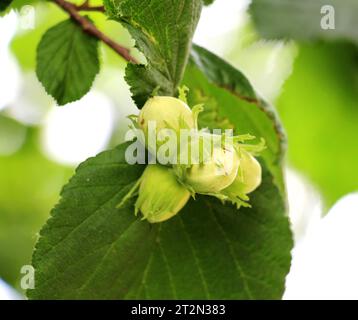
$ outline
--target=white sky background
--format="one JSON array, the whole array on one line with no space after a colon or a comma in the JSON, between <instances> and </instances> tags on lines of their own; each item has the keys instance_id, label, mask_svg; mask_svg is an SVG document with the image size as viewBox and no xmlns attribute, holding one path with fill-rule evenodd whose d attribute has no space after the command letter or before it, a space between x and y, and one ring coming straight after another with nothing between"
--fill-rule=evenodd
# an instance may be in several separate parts
<instances>
[{"instance_id":1,"label":"white sky background","mask_svg":"<svg viewBox=\"0 0 358 320\"><path fill-rule=\"evenodd\" d=\"M202 15L194 37L194 42L209 49L213 52L219 55L225 54L231 43L226 36L227 35L236 30L245 23L246 10L251 0L219 0L214 2L211 6L204 7Z\"/></svg>"},{"instance_id":2,"label":"white sky background","mask_svg":"<svg viewBox=\"0 0 358 320\"><path fill-rule=\"evenodd\" d=\"M20 300L21 298L21 296L13 289L0 279L0 300Z\"/></svg>"},{"instance_id":3,"label":"white sky background","mask_svg":"<svg viewBox=\"0 0 358 320\"><path fill-rule=\"evenodd\" d=\"M9 43L17 28L17 18L15 14L0 18L0 32L1 36L0 51L0 107L10 116L26 125L41 124L43 128L42 143L44 153L53 160L66 165L75 165L105 149L118 119L136 112L127 87L122 78L118 79L119 71L104 70L99 77L93 90L81 100L59 109L53 105L48 109L51 99L45 95L33 74L22 74L16 61L9 51ZM321 218L322 211L319 193L302 177L291 169L287 169L287 184L292 225L295 234L296 246L293 252L292 268L287 280L285 299L324 299L343 298L358 299L358 255L356 247L358 243L358 194L349 195L340 201L325 218ZM294 52L279 42L273 43L258 42L238 52L239 61L231 62L244 71L262 94L272 101L278 95L283 82L289 76L294 58ZM195 36L195 42L221 55L225 55L230 48L230 38L245 21L247 17L245 13L249 1L227 0L218 0L211 7L205 8ZM14 298L12 291L0 281L0 299ZM257 57L253 68L253 56Z\"/></svg>"}]
</instances>

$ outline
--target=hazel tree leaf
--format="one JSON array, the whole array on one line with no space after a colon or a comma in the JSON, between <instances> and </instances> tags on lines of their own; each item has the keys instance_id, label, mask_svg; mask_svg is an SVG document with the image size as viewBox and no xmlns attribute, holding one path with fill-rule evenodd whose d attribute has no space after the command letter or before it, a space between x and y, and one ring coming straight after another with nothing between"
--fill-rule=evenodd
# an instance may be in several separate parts
<instances>
[{"instance_id":1,"label":"hazel tree leaf","mask_svg":"<svg viewBox=\"0 0 358 320\"><path fill-rule=\"evenodd\" d=\"M253 0L250 7L251 15L260 34L264 37L270 39L293 39L302 41L313 40L347 40L358 44L358 34L355 29L358 23L358 2L350 0L302 0L298 1L294 0Z\"/></svg>"},{"instance_id":2,"label":"hazel tree leaf","mask_svg":"<svg viewBox=\"0 0 358 320\"><path fill-rule=\"evenodd\" d=\"M176 217L160 225L156 248L152 254L143 273L141 284L129 293L129 298L138 299L278 299L282 297L286 275L289 271L293 244L292 235L286 211L281 159L284 154L284 136L278 119L272 107L260 98L243 74L215 55L200 47L194 45L183 83L190 88L189 99L191 103L204 103L208 110L203 113L199 119L202 127L206 125L211 128L236 128L242 133L252 133L267 140L268 149L263 155L264 176L262 185L250 197L251 208L241 208L239 211L231 205L225 205L210 197L199 197L197 201L192 200ZM269 265L268 269L261 267Z\"/></svg>"},{"instance_id":3,"label":"hazel tree leaf","mask_svg":"<svg viewBox=\"0 0 358 320\"><path fill-rule=\"evenodd\" d=\"M81 98L89 91L96 76L99 70L98 40L82 30L73 20L69 19L58 24L50 29L45 33L38 46L37 53L37 65L36 69L37 77L44 87L48 94L55 98L59 105L63 105Z\"/></svg>"},{"instance_id":4,"label":"hazel tree leaf","mask_svg":"<svg viewBox=\"0 0 358 320\"><path fill-rule=\"evenodd\" d=\"M196 200L191 200L181 213L167 222L160 224L156 247L152 253L144 270L140 284L127 296L132 299L280 299L284 291L285 278L289 270L291 257L290 252L293 245L288 220L285 214L285 205L277 189L272 182L272 176L266 172L261 187L252 196L253 208L237 209L230 205L225 205L210 197L200 197Z\"/></svg>"},{"instance_id":5,"label":"hazel tree leaf","mask_svg":"<svg viewBox=\"0 0 358 320\"><path fill-rule=\"evenodd\" d=\"M146 65L138 65L128 64L126 71L126 80L130 86L133 98L139 108L141 108L152 93L157 88L157 95L163 95L172 96L176 95L178 86L182 79L190 51L193 35L200 16L202 5L202 0L178 0L174 1L168 0L104 0L107 14L113 19L120 22L130 33L136 42L136 46L144 55L147 61Z\"/></svg>"},{"instance_id":6,"label":"hazel tree leaf","mask_svg":"<svg viewBox=\"0 0 358 320\"><path fill-rule=\"evenodd\" d=\"M52 217L42 231L33 259L37 281L36 289L29 292L29 298L37 299L209 299L281 299L284 289L285 278L289 270L293 242L286 210L284 193L274 174L280 171L279 160L284 150L272 154L273 158L277 157L276 172L269 156L264 156L262 164L264 171L262 184L250 197L251 208L238 209L228 204L224 205L215 199L202 196L190 201L178 215L163 223L151 225L140 221L134 216L134 198L128 198L129 191L144 171L144 166L130 166L124 162L125 144L113 150L104 153L80 165L75 176L63 190L61 203L52 211ZM196 46L183 83L191 82L190 100L200 102L204 100L213 108L199 120L213 126L217 123L223 127L241 125L243 132L260 133L268 140L272 138L272 145L279 145L281 141L275 130L279 120L267 114L267 105L260 106L257 94L243 75L225 62L203 49ZM118 203L125 203L123 207L117 210Z\"/></svg>"},{"instance_id":7,"label":"hazel tree leaf","mask_svg":"<svg viewBox=\"0 0 358 320\"><path fill-rule=\"evenodd\" d=\"M124 154L128 143L88 160L77 169L76 174L62 192L62 199L52 212L51 217L41 232L33 257L33 264L36 270L36 288L27 292L30 299L145 299L281 299L291 259L292 237L287 216L281 171L282 146L283 136L277 119L270 106L263 102L243 75L218 57L199 47L194 47L183 83L190 87L190 101L204 102L209 108L199 120L213 128L222 127L234 127L240 132L254 134L267 140L268 150L263 156L263 183L250 197L251 208L242 208L238 210L233 206L223 204L213 198L201 196L196 200L192 199L178 215L163 223L151 225L134 216L134 201L131 191L146 166L126 164ZM185 52L189 53L191 36L172 26L171 21L176 21L177 26L189 16L195 22L201 2L175 0L173 7L182 4L182 20L168 7L169 1L154 1L106 0L107 12L128 27L148 61L146 66L129 65L126 76L133 80L132 91L139 106L156 87L163 94L174 94L179 83L188 58ZM173 28L178 33L172 34Z\"/></svg>"},{"instance_id":8,"label":"hazel tree leaf","mask_svg":"<svg viewBox=\"0 0 358 320\"><path fill-rule=\"evenodd\" d=\"M190 88L189 97L190 104L193 105L200 103L204 103L205 107L204 112L199 115L199 124L203 127L207 127L212 129L219 128L226 129L230 128L235 129L236 133L244 134L248 133L255 136L259 139L264 138L267 147L261 155L267 166L274 176L275 182L284 195L284 190L282 172L282 161L285 151L285 136L279 120L273 107L263 100L255 91L246 77L239 71L219 57L203 48L196 45L192 48L191 58L183 82L183 84ZM257 139L254 143L260 142Z\"/></svg>"},{"instance_id":9,"label":"hazel tree leaf","mask_svg":"<svg viewBox=\"0 0 358 320\"><path fill-rule=\"evenodd\" d=\"M30 299L101 299L122 298L135 281L147 262L154 240L156 229L147 223L134 216L133 198L126 198L129 192L140 176L145 167L128 165L125 161L124 152L127 145L122 145L111 151L107 151L83 163L77 170L76 174L62 192L61 202L52 210L51 217L41 231L39 240L36 246L33 257L33 265L36 271L36 282L35 289L27 291Z\"/></svg>"},{"instance_id":10,"label":"hazel tree leaf","mask_svg":"<svg viewBox=\"0 0 358 320\"><path fill-rule=\"evenodd\" d=\"M51 217L43 228L33 256L33 265L36 271L36 289L28 291L28 298L36 299L189 299L279 299L283 294L285 277L289 269L292 240L284 202L273 183L271 174L266 169L262 185L252 196L253 208L239 210L230 205L225 206L215 199L203 196L189 202L182 212L166 222L152 225L134 216L134 199L127 195L143 172L144 165L130 165L125 162L124 153L128 144L124 144L111 151L107 151L85 162L77 169L76 174L62 192L62 199L52 212Z\"/></svg>"}]
</instances>

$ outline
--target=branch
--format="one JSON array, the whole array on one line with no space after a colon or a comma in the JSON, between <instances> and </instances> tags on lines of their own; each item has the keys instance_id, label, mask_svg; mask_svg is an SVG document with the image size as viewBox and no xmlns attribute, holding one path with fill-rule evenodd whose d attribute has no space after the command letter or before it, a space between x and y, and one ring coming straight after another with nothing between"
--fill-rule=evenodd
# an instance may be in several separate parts
<instances>
[{"instance_id":1,"label":"branch","mask_svg":"<svg viewBox=\"0 0 358 320\"><path fill-rule=\"evenodd\" d=\"M104 6L90 6L87 1L81 5L74 5L73 3L73 7L77 10L75 11L89 11L100 12L104 13L105 11L105 10Z\"/></svg>"},{"instance_id":2,"label":"branch","mask_svg":"<svg viewBox=\"0 0 358 320\"><path fill-rule=\"evenodd\" d=\"M89 11L100 11L98 10L93 10L93 8L100 8L98 7L90 7L86 1L83 5L77 6L64 0L53 0L56 4L69 14L71 18L79 24L85 32L97 38L103 42L111 48L126 60L134 63L138 63L136 59L130 55L129 49L123 47L111 39L95 27L96 26L86 18L80 15L78 11L80 10Z\"/></svg>"}]
</instances>

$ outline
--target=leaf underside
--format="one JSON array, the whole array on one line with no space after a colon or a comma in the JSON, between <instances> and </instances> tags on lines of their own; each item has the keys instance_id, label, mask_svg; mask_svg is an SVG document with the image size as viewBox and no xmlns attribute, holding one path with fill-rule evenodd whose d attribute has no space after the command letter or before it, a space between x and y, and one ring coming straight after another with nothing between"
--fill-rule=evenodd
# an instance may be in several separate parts
<instances>
[{"instance_id":1,"label":"leaf underside","mask_svg":"<svg viewBox=\"0 0 358 320\"><path fill-rule=\"evenodd\" d=\"M123 26L127 28L133 38L136 42L136 46L144 55L147 61L146 65L140 65L128 64L126 71L126 80L130 86L133 98L140 109L156 88L158 95L174 96L177 92L177 88L183 76L190 51L192 39L200 14L202 6L202 0L178 0L174 1L168 0L104 0L107 13L111 18L120 22Z\"/></svg>"}]
</instances>

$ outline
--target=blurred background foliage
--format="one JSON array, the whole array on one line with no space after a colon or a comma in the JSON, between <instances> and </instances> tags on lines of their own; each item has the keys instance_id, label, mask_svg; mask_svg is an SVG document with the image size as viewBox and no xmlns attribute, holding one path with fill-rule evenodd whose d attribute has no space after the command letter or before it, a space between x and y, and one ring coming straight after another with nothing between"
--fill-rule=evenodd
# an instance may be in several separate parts
<instances>
[{"instance_id":1,"label":"blurred background foliage","mask_svg":"<svg viewBox=\"0 0 358 320\"><path fill-rule=\"evenodd\" d=\"M60 190L73 173L76 165L82 160L123 141L128 122L124 116L137 112L123 78L125 62L106 47L102 46L102 69L92 89L98 95L93 100L110 115L102 119L86 99L88 114L78 103L58 109L37 82L34 75L36 47L42 35L48 28L65 19L66 15L54 5L37 1L15 0L19 7L31 3L36 6L35 30L24 30L18 27L11 41L5 45L1 43L5 26L0 31L0 70L7 70L18 74L16 94L10 99L1 100L2 93L0 88L0 277L19 289L20 267L29 263L37 233L57 201ZM358 52L355 44L338 38L327 41L323 39L274 40L271 33L268 41L260 37L257 26L251 19L247 11L249 1L219 0L204 10L203 15L194 41L223 56L246 74L260 93L276 106L288 136L288 166L298 171L321 193L326 210L341 197L358 189L358 171L356 167L358 156ZM107 20L101 13L89 13L97 26L122 45L132 48L133 42L128 34L118 23ZM70 118L64 118L55 126L59 128L56 139L51 138L50 129L59 113L67 108L80 110L77 118L70 123ZM5 69L5 64L14 63L13 56L17 61L14 69ZM82 154L73 155L84 145L89 146ZM7 75L1 71L0 84L7 81ZM94 126L91 118L103 122L103 126ZM74 139L65 140L64 135L72 135ZM212 24L213 18L223 23ZM133 53L137 58L141 58L134 48ZM95 0L92 4L101 4L101 0ZM60 146L55 145L54 141L60 142Z\"/></svg>"},{"instance_id":2,"label":"blurred background foliage","mask_svg":"<svg viewBox=\"0 0 358 320\"><path fill-rule=\"evenodd\" d=\"M284 85L282 93L278 99L276 105L289 137L289 162L296 168L307 175L316 185L323 194L326 206L330 206L342 196L358 189L358 171L356 167L358 158L358 66L358 54L357 49L354 45L346 43L319 43L317 44L301 44L298 56L295 62L293 73Z\"/></svg>"}]
</instances>

